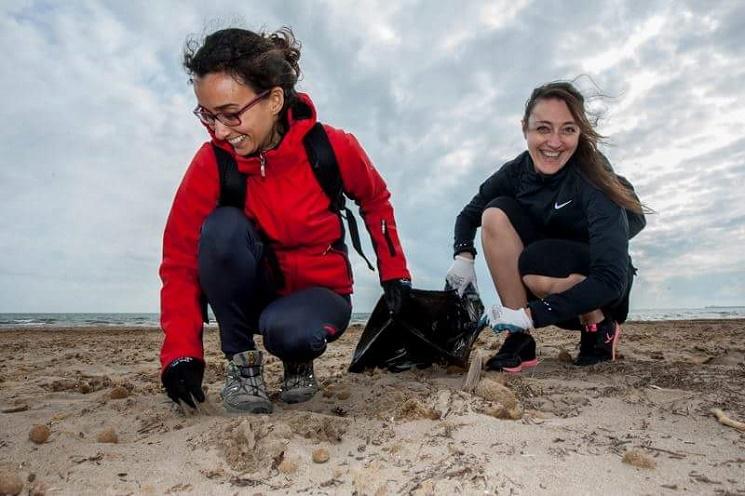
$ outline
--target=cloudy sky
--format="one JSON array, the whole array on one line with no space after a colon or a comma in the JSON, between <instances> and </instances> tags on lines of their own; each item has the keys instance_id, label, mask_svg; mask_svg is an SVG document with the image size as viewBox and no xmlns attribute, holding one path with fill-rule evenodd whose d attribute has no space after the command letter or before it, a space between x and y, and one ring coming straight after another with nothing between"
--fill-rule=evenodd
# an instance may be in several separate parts
<instances>
[{"instance_id":1,"label":"cloudy sky","mask_svg":"<svg viewBox=\"0 0 745 496\"><path fill-rule=\"evenodd\" d=\"M190 112L196 102L179 61L186 36L230 25L271 30L289 24L303 43L301 89L313 95L321 120L355 133L390 185L403 242L417 287L440 288L451 261L452 223L484 178L525 149L519 123L523 105L532 88L546 81L590 75L580 82L584 89L611 95L596 107L605 112L599 130L610 138L605 150L617 170L632 181L644 202L656 210L645 231L632 241L632 256L640 271L632 295L632 309L745 304L745 58L745 3L728 1L455 1L208 2L68 2L3 0L0 10L0 38L2 113L0 133L0 312L157 312L159 307L159 267L163 226L177 185L196 148L205 140L205 132ZM376 276L353 254L356 277L355 311L368 311L379 294ZM494 300L483 258L478 258L480 286L486 302Z\"/></svg>"}]
</instances>

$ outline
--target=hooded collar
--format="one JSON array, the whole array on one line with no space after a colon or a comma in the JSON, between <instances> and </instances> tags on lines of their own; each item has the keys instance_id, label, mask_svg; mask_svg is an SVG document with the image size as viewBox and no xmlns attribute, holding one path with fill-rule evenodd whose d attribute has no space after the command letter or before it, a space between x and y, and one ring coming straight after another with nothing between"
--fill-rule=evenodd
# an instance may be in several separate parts
<instances>
[{"instance_id":1,"label":"hooded collar","mask_svg":"<svg viewBox=\"0 0 745 496\"><path fill-rule=\"evenodd\" d=\"M214 131L205 125L205 127L210 135L212 143L231 154L235 160L240 172L251 175L261 173L261 165L260 154L264 156L266 170L283 168L289 164L295 163L295 159L306 155L302 141L305 135L317 121L316 110L314 105L308 94L298 93L296 102L287 110L288 129L276 147L267 151L247 156L238 155L233 148L227 141L216 138Z\"/></svg>"}]
</instances>

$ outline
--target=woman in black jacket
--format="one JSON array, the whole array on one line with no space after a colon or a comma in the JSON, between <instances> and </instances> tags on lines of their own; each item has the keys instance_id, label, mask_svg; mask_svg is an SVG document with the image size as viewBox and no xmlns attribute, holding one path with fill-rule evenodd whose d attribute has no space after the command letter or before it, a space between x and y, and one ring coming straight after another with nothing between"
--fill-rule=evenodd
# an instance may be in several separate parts
<instances>
[{"instance_id":1,"label":"woman in black jacket","mask_svg":"<svg viewBox=\"0 0 745 496\"><path fill-rule=\"evenodd\" d=\"M522 126L528 149L502 167L481 185L478 192L458 216L455 225L454 262L446 276L447 284L463 293L471 285L476 288L473 241L478 227L482 226L482 244L489 269L498 294L498 302L486 310L483 321L496 332L509 331L504 343L487 364L490 369L514 372L536 365L535 342L528 331L551 324L581 331L580 349L575 364L584 365L615 359L622 323L627 316L629 295L634 271L628 252L628 240L645 227L644 209L628 181L614 173L609 163L597 148L600 137L586 114L583 95L570 82L552 82L536 88L526 103Z\"/></svg>"}]
</instances>

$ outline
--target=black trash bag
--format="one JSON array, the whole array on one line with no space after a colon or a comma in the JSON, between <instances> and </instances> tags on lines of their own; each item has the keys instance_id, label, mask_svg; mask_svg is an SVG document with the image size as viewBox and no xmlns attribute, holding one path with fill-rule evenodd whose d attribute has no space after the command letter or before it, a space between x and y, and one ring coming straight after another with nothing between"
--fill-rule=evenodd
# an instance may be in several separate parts
<instances>
[{"instance_id":1,"label":"black trash bag","mask_svg":"<svg viewBox=\"0 0 745 496\"><path fill-rule=\"evenodd\" d=\"M477 324L483 312L483 305L476 292L467 292L461 299L454 290L438 291L413 289L397 317L391 318L383 297L378 301L361 336L349 368L349 372L361 372L367 368L380 367L395 372L406 370L414 367L423 368L435 363L465 367L473 344L481 330Z\"/></svg>"}]
</instances>

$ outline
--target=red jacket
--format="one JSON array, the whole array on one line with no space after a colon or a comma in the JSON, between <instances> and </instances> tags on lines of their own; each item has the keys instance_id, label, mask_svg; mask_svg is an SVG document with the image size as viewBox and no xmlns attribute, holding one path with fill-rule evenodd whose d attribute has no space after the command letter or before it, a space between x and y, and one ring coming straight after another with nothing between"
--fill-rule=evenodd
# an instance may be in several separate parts
<instances>
[{"instance_id":1,"label":"red jacket","mask_svg":"<svg viewBox=\"0 0 745 496\"><path fill-rule=\"evenodd\" d=\"M259 157L239 157L227 142L212 137L212 142L231 153L235 158L239 170L248 176L244 212L272 242L285 283L280 293L287 294L312 286L326 287L342 295L352 294L352 276L347 255L330 247L342 235L342 228L339 217L328 209L329 200L311 169L302 139L316 121L315 109L308 95L300 94L300 103L309 106L311 118L295 119L291 108L288 114L289 128L278 147L263 153L264 167L263 174ZM197 151L177 191L165 229L160 274L163 284L161 292L161 325L165 335L161 353L161 363L163 368L175 359L186 356L203 359L201 295L197 272L197 255L199 235L204 220L216 207L220 189L218 169L212 145L207 142ZM337 159L345 191L356 200L374 246L381 281L410 277L397 231L389 192L383 180L355 138L346 132L324 125Z\"/></svg>"}]
</instances>

